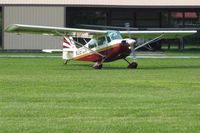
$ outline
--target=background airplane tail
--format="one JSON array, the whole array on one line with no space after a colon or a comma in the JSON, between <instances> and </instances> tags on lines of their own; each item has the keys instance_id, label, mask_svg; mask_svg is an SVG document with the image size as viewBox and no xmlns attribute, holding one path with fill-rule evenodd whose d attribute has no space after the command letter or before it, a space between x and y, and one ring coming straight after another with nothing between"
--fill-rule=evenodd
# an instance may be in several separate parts
<instances>
[{"instance_id":1,"label":"background airplane tail","mask_svg":"<svg viewBox=\"0 0 200 133\"><path fill-rule=\"evenodd\" d=\"M76 50L77 50L75 43L76 42L74 42L72 37L64 37L63 44L63 53L62 58L65 60L69 60L73 58L76 54Z\"/></svg>"}]
</instances>

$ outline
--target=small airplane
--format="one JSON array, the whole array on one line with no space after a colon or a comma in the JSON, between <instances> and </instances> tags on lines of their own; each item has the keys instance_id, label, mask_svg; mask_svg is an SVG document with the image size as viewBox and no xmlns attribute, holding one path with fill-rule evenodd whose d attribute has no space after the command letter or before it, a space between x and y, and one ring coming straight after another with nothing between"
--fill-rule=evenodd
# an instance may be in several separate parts
<instances>
[{"instance_id":1,"label":"small airplane","mask_svg":"<svg viewBox=\"0 0 200 133\"><path fill-rule=\"evenodd\" d=\"M93 66L93 68L98 69L102 68L104 62L109 62L114 61L120 59L124 59L128 64L128 68L136 69L138 65L136 61L135 51L140 48L150 44L164 38L179 38L196 33L198 31L192 30L169 30L147 31L130 31L129 29L120 31L116 30L103 30L83 29L75 28L55 27L45 26L29 25L17 24L13 24L8 26L5 30L5 32L17 33L18 35L22 33L35 34L45 35L52 36L60 36L64 38L63 45L63 49L46 49L42 51L47 52L62 52L62 58L66 64L71 60L85 61L96 62ZM137 38L144 38L146 37L152 39L142 44L138 45L137 44L136 40L130 37ZM78 42L75 38L83 38L85 44ZM130 54L133 59L132 63L126 59ZM122 36L130 36L127 38L122 39ZM84 39L88 37L90 39Z\"/></svg>"}]
</instances>

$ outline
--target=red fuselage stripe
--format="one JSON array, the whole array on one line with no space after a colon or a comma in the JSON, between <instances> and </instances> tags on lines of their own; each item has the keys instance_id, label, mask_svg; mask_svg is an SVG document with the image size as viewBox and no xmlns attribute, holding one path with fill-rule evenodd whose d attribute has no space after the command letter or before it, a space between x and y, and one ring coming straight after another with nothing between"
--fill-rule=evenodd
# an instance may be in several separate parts
<instances>
[{"instance_id":1,"label":"red fuselage stripe","mask_svg":"<svg viewBox=\"0 0 200 133\"><path fill-rule=\"evenodd\" d=\"M122 46L121 46L120 42L119 44L116 44L109 47L103 48L96 51L104 55L108 58L111 58L118 55L123 52L129 49L127 48L129 47L128 45ZM91 53L93 52L86 54L84 54L74 58L75 60L84 61L97 61L102 59L103 58L95 53Z\"/></svg>"}]
</instances>

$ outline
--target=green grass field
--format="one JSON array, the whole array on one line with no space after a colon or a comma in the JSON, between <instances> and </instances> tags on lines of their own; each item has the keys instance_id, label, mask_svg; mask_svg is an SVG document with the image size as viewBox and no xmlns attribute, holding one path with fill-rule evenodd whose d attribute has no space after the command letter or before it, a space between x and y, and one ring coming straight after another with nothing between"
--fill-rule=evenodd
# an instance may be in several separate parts
<instances>
[{"instance_id":1,"label":"green grass field","mask_svg":"<svg viewBox=\"0 0 200 133\"><path fill-rule=\"evenodd\" d=\"M71 61L68 65L63 65L61 59L57 58L0 58L0 133L67 133L71 132L92 133L144 133L158 133L162 132L167 133L196 133L200 131L200 59L139 59L139 68L135 70L126 69L127 65L123 60L110 63L105 63L103 70L93 70L90 66L94 63L78 62Z\"/></svg>"}]
</instances>

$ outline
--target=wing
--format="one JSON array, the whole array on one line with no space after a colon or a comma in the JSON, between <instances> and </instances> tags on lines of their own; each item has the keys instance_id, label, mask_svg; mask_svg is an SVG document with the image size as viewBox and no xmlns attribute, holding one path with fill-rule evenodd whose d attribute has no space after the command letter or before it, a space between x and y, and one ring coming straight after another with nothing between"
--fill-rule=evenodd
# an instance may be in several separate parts
<instances>
[{"instance_id":1,"label":"wing","mask_svg":"<svg viewBox=\"0 0 200 133\"><path fill-rule=\"evenodd\" d=\"M121 34L127 36L129 35L127 34L131 34L131 37L134 38L143 38L152 39L157 37L161 35L164 35L160 38L163 39L168 39L179 38L190 35L197 33L197 31L195 30L173 30L169 31L165 30L167 31L120 31Z\"/></svg>"},{"instance_id":2,"label":"wing","mask_svg":"<svg viewBox=\"0 0 200 133\"><path fill-rule=\"evenodd\" d=\"M90 35L95 35L104 34L107 32L104 30L95 30L85 29L71 28L57 27L45 26L29 25L15 24L11 24L13 25L9 25L5 30L7 32L15 33L19 34L23 33L34 34L46 35L59 36L67 35L74 36L87 34Z\"/></svg>"}]
</instances>

